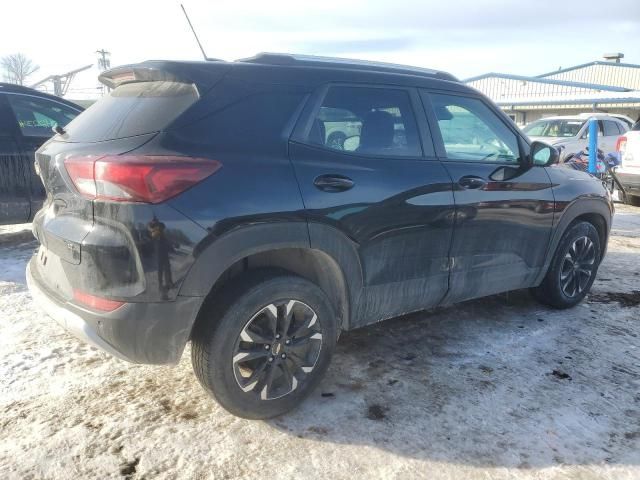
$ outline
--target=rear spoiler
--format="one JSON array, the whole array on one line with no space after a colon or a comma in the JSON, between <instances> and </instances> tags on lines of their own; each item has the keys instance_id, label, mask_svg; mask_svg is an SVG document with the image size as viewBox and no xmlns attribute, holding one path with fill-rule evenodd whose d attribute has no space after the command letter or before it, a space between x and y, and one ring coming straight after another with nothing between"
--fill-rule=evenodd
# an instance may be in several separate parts
<instances>
[{"instance_id":1,"label":"rear spoiler","mask_svg":"<svg viewBox=\"0 0 640 480\"><path fill-rule=\"evenodd\" d=\"M221 61L201 62L155 61L147 61L138 64L126 65L111 69L102 73L98 78L101 83L112 89L124 84L135 82L166 81L195 84L201 94L213 87L225 74L231 67L230 63Z\"/></svg>"}]
</instances>

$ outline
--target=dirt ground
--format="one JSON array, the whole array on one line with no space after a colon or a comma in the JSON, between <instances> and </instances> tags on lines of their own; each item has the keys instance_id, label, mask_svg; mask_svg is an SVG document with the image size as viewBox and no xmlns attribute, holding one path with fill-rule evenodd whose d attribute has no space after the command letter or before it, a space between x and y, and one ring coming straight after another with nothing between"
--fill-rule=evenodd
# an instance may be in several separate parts
<instances>
[{"instance_id":1,"label":"dirt ground","mask_svg":"<svg viewBox=\"0 0 640 480\"><path fill-rule=\"evenodd\" d=\"M517 292L396 319L342 335L331 369L319 388L296 412L268 422L241 420L226 413L202 392L191 370L188 348L178 367L147 367L123 363L75 340L48 318L35 310L25 286L24 267L35 245L27 235L4 229L0 236L0 479L83 478L179 479L273 478L498 479L640 479L640 209L618 205L609 252L586 302L569 311L553 311L534 302L526 292Z\"/></svg>"}]
</instances>

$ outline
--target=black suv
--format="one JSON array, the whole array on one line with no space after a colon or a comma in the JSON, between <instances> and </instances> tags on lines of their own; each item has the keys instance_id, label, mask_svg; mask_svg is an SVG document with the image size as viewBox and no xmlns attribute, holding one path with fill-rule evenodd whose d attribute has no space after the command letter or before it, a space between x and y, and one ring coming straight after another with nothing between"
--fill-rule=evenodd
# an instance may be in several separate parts
<instances>
[{"instance_id":1,"label":"black suv","mask_svg":"<svg viewBox=\"0 0 640 480\"><path fill-rule=\"evenodd\" d=\"M63 127L78 115L84 109L72 102L25 87L6 83L0 83L0 224L21 223L29 221L41 206L45 198L44 188L34 169L33 156L36 150L53 135L52 128L57 125Z\"/></svg>"},{"instance_id":2,"label":"black suv","mask_svg":"<svg viewBox=\"0 0 640 480\"><path fill-rule=\"evenodd\" d=\"M114 90L36 152L36 159L48 196L32 227L42 246L26 268L30 290L48 313L85 340L124 360L150 364L177 363L188 340L192 342L192 362L199 381L228 411L247 418L266 418L288 411L310 393L327 368L340 332L414 311L515 289L530 288L541 301L562 309L580 302L591 286L606 248L614 208L602 183L584 172L553 166L558 152L544 144L530 142L506 116L482 95L443 72L384 64L264 53L242 61L181 62L151 61L109 70L99 80ZM329 140L328 121L333 134L343 128L341 141Z\"/></svg>"}]
</instances>

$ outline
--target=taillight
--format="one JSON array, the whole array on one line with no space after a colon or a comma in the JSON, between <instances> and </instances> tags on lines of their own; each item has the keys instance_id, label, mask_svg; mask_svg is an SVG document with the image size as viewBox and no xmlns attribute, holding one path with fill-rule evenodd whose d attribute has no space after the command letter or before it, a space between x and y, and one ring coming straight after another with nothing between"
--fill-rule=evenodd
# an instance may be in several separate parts
<instances>
[{"instance_id":1,"label":"taillight","mask_svg":"<svg viewBox=\"0 0 640 480\"><path fill-rule=\"evenodd\" d=\"M626 136L621 136L617 139L616 146L616 151L620 152L626 150L627 138Z\"/></svg>"},{"instance_id":2,"label":"taillight","mask_svg":"<svg viewBox=\"0 0 640 480\"><path fill-rule=\"evenodd\" d=\"M130 155L107 155L105 156L81 156L69 157L64 160L65 167L78 192L87 198L102 200L152 203L160 203L183 192L211 175L221 167L221 163L215 160L178 156Z\"/></svg>"},{"instance_id":3,"label":"taillight","mask_svg":"<svg viewBox=\"0 0 640 480\"><path fill-rule=\"evenodd\" d=\"M73 292L73 300L77 303L95 310L106 312L111 312L125 304L123 302L111 300L89 294L80 290L74 289Z\"/></svg>"}]
</instances>

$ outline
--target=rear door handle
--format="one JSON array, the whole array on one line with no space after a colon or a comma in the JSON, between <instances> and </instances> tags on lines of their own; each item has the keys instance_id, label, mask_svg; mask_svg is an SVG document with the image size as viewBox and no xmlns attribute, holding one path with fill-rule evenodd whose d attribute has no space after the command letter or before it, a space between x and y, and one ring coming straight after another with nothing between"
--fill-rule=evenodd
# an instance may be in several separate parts
<instances>
[{"instance_id":1,"label":"rear door handle","mask_svg":"<svg viewBox=\"0 0 640 480\"><path fill-rule=\"evenodd\" d=\"M342 192L351 189L355 185L352 179L342 175L336 174L327 174L316 177L313 183L320 190L327 192Z\"/></svg>"},{"instance_id":2,"label":"rear door handle","mask_svg":"<svg viewBox=\"0 0 640 480\"><path fill-rule=\"evenodd\" d=\"M487 182L483 178L475 176L464 176L459 179L458 183L462 188L469 189L479 189L485 186Z\"/></svg>"}]
</instances>

